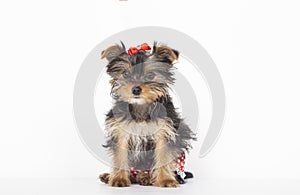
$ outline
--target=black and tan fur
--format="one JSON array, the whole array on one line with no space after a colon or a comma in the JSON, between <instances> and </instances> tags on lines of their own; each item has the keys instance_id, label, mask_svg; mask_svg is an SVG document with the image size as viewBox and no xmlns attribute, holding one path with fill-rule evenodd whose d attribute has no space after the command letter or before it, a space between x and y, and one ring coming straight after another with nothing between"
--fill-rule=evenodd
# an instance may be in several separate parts
<instances>
[{"instance_id":1,"label":"black and tan fur","mask_svg":"<svg viewBox=\"0 0 300 195\"><path fill-rule=\"evenodd\" d=\"M179 116L175 109L171 98L168 93L168 86L174 83L173 72L173 63L180 57L178 52L164 45L158 45L154 43L152 52L140 51L132 56L127 53L124 45L113 45L102 52L102 58L108 59L107 72L112 78L111 82L112 86L111 93L115 101L113 108L108 112L105 124L106 128L107 140L106 146L112 155L114 166L110 174L100 174L100 180L112 186L123 187L128 186L132 183L138 183L142 185L153 185L163 187L175 187L179 184L175 178L174 169L175 171L174 163L181 152L191 148L190 140L195 139L194 134ZM151 174L142 174L137 176L137 178L131 178L129 171L129 167L134 167L142 170L151 168ZM136 88L140 93L134 92Z\"/></svg>"}]
</instances>

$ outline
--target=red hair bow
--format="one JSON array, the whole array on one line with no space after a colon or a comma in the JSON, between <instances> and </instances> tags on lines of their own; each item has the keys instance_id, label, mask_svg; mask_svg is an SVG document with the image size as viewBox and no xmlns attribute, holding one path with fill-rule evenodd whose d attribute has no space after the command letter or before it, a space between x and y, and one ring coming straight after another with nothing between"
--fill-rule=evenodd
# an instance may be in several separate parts
<instances>
[{"instance_id":1,"label":"red hair bow","mask_svg":"<svg viewBox=\"0 0 300 195\"><path fill-rule=\"evenodd\" d=\"M129 55L133 55L139 52L140 51L144 51L151 50L151 47L146 43L144 43L140 45L140 48L135 47L131 47L128 49L128 53Z\"/></svg>"}]
</instances>

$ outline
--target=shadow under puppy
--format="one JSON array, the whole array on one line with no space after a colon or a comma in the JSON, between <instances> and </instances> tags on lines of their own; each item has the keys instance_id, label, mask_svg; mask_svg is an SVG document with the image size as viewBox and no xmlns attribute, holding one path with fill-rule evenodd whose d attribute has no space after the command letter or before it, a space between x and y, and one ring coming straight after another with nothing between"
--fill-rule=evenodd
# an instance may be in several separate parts
<instances>
[{"instance_id":1,"label":"shadow under puppy","mask_svg":"<svg viewBox=\"0 0 300 195\"><path fill-rule=\"evenodd\" d=\"M164 45L157 45L155 42L152 49L145 43L139 46L139 48L133 47L126 51L124 44L120 45L113 45L102 52L102 58L108 59L107 72L112 78L111 83L111 94L115 101L114 105L107 115L105 123L105 128L107 139L107 143L103 146L108 148L113 158L113 167L110 174L106 173L99 175L100 180L107 183L111 186L122 187L128 186L132 183L138 183L142 185L151 185L163 187L177 187L179 183L184 183L183 179L193 177L191 173L184 171L184 152L191 148L190 141L195 139L195 135L179 116L175 109L168 92L169 86L174 83L174 79L172 69L179 56L179 52Z\"/></svg>"}]
</instances>

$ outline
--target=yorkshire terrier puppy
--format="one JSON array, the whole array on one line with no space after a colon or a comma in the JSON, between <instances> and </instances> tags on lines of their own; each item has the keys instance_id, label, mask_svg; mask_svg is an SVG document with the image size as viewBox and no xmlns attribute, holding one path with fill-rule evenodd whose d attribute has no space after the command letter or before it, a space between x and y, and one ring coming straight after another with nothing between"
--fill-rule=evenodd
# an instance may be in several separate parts
<instances>
[{"instance_id":1,"label":"yorkshire terrier puppy","mask_svg":"<svg viewBox=\"0 0 300 195\"><path fill-rule=\"evenodd\" d=\"M191 148L190 140L195 140L195 135L179 116L175 109L168 91L170 85L174 83L174 79L172 70L174 63L178 60L179 52L164 45L157 45L155 42L152 49L145 43L137 47L131 47L127 52L123 43L120 45L114 45L105 49L102 53L102 57L108 60L107 73L112 77L111 84L111 94L115 101L112 109L108 112L105 124L105 128L107 139L106 146L112 155L113 161L113 167L110 174L106 173L99 176L101 181L115 187L124 187L128 186L132 183L138 183L142 185L151 185L163 187L177 187L179 183L184 183L183 179L193 177L191 173L184 171L185 152Z\"/></svg>"}]
</instances>

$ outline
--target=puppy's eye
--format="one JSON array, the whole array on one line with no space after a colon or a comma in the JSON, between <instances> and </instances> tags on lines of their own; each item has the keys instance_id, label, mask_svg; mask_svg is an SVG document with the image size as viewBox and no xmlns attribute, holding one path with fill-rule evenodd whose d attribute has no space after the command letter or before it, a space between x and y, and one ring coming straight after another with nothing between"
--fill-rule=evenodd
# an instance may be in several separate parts
<instances>
[{"instance_id":1,"label":"puppy's eye","mask_svg":"<svg viewBox=\"0 0 300 195\"><path fill-rule=\"evenodd\" d=\"M126 78L127 78L131 75L130 74L128 71L124 71L123 73L123 77Z\"/></svg>"},{"instance_id":2,"label":"puppy's eye","mask_svg":"<svg viewBox=\"0 0 300 195\"><path fill-rule=\"evenodd\" d=\"M148 72L150 73L147 73L145 79L146 77L146 80L150 81L154 79L155 75L156 74L152 72Z\"/></svg>"}]
</instances>

